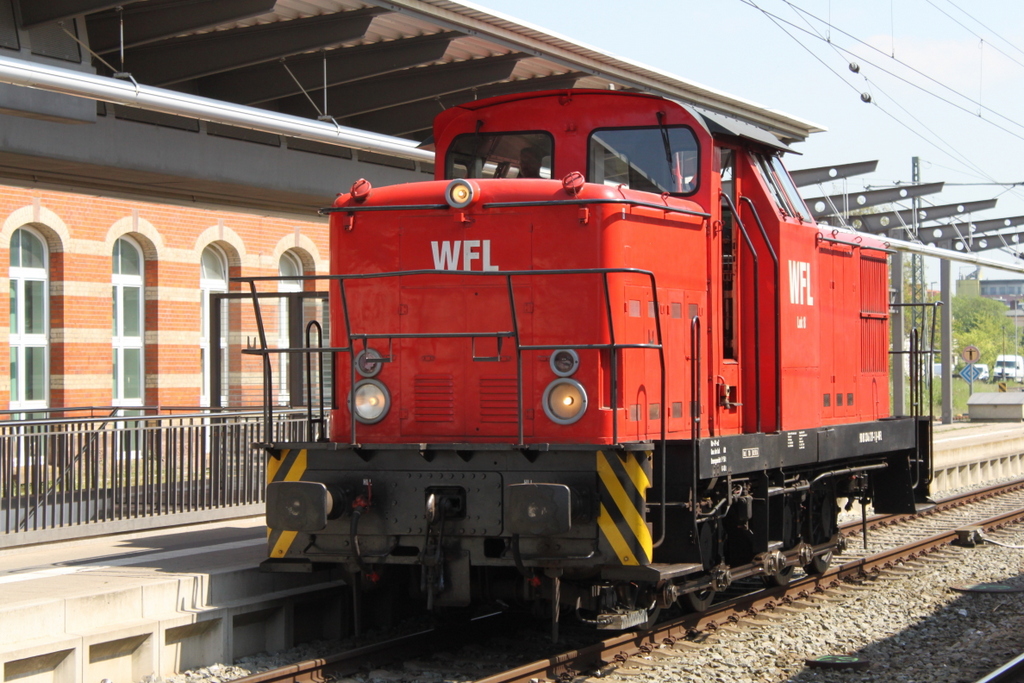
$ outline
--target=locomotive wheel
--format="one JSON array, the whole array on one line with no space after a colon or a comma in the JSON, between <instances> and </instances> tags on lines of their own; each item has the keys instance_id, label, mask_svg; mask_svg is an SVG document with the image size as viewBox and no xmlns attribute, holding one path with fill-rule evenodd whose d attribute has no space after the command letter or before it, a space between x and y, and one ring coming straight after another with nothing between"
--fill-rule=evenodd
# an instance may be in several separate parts
<instances>
[{"instance_id":1,"label":"locomotive wheel","mask_svg":"<svg viewBox=\"0 0 1024 683\"><path fill-rule=\"evenodd\" d=\"M658 605L654 605L648 612L647 620L638 626L642 630L649 630L653 629L657 622L662 611L662 607Z\"/></svg>"},{"instance_id":2,"label":"locomotive wheel","mask_svg":"<svg viewBox=\"0 0 1024 683\"><path fill-rule=\"evenodd\" d=\"M824 573L830 565L833 555L833 551L830 550L822 554L815 556L812 561L803 567L804 571L810 575L820 575Z\"/></svg>"},{"instance_id":3,"label":"locomotive wheel","mask_svg":"<svg viewBox=\"0 0 1024 683\"><path fill-rule=\"evenodd\" d=\"M715 599L716 593L711 587L703 590L686 593L681 597L682 604L685 610L698 613L707 611Z\"/></svg>"},{"instance_id":4,"label":"locomotive wheel","mask_svg":"<svg viewBox=\"0 0 1024 683\"><path fill-rule=\"evenodd\" d=\"M777 573L773 574L762 574L762 581L766 587L783 587L789 585L793 575L795 568L794 566L787 566Z\"/></svg>"}]
</instances>

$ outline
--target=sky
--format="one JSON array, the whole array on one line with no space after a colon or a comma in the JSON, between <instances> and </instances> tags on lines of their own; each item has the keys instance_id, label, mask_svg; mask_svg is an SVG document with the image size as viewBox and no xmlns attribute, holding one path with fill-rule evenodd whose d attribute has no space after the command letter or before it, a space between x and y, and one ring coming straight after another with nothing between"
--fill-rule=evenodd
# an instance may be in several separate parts
<instances>
[{"instance_id":1,"label":"sky","mask_svg":"<svg viewBox=\"0 0 1024 683\"><path fill-rule=\"evenodd\" d=\"M919 157L922 182L946 181L944 192L927 199L936 204L999 198L995 209L973 215L974 220L1024 215L1024 3L1019 0L665 0L595 0L556 4L546 0L472 0L475 4L588 45L814 123L828 130L794 146L801 156L786 155L787 167L797 169L878 159L877 172L847 180L848 191L912 182L912 157ZM1020 277L985 268L983 278ZM819 196L821 187L807 187L804 196ZM842 192L842 184L826 185L824 192Z\"/></svg>"}]
</instances>

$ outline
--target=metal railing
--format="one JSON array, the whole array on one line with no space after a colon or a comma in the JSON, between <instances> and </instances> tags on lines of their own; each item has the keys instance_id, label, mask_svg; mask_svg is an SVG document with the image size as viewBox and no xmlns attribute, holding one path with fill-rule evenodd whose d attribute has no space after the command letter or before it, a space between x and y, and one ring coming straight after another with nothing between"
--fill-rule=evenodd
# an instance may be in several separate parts
<instances>
[{"instance_id":1,"label":"metal railing","mask_svg":"<svg viewBox=\"0 0 1024 683\"><path fill-rule=\"evenodd\" d=\"M659 291L654 272L635 268L575 268L571 269L488 271L453 270L414 270L358 274L278 277L273 276L232 278L233 282L248 284L258 335L241 353L261 357L263 366L265 431L265 445L289 441L274 432L273 370L270 358L275 355L305 355L307 365L314 353L321 362L325 354L334 361L339 353L355 357L359 346L373 340L386 341L389 353L378 362L390 362L394 340L453 339L495 339L500 353L503 341L508 340L516 355L516 388L517 445L524 445L523 353L550 351L562 348L607 350L610 360L610 391L613 443L619 444L619 353L628 349L654 350L658 353L661 405L668 406L667 376L661 316L654 315L654 340L642 343L624 343L616 340L615 316L612 311L610 275L631 276L646 281L654 311L660 311ZM510 326L504 330L409 332L394 331L370 332L354 329L347 285L354 282L390 278L400 281L432 276L502 280L506 291ZM603 301L603 324L608 331L609 341L603 344L569 339L556 344L526 344L519 328L517 295L513 284L525 279L582 276L599 276ZM260 301L275 295L257 291L257 284L282 281L327 283L336 293L341 334L329 346L277 348L271 346ZM350 411L349 438L351 444L359 444L355 411ZM356 386L355 363L349 360L349 387ZM661 420L660 440L663 449L667 439L667 420ZM331 362L330 377L336 377L335 362Z\"/></svg>"},{"instance_id":2,"label":"metal railing","mask_svg":"<svg viewBox=\"0 0 1024 683\"><path fill-rule=\"evenodd\" d=\"M207 411L182 414L151 414L139 409L115 409L103 417L29 420L0 420L0 547L182 524L262 513L265 481L265 454L252 444L259 441L264 417L262 411ZM275 428L299 441L305 425L304 411L277 411Z\"/></svg>"}]
</instances>

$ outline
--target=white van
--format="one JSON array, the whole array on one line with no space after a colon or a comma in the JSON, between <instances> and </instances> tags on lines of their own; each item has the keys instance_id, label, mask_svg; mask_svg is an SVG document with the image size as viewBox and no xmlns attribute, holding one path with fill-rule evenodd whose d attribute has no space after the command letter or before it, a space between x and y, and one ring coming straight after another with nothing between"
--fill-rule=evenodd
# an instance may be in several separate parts
<instances>
[{"instance_id":1,"label":"white van","mask_svg":"<svg viewBox=\"0 0 1024 683\"><path fill-rule=\"evenodd\" d=\"M993 372L993 379L996 381L1006 381L1010 380L1024 383L1024 357L1017 355L998 355L996 361Z\"/></svg>"}]
</instances>

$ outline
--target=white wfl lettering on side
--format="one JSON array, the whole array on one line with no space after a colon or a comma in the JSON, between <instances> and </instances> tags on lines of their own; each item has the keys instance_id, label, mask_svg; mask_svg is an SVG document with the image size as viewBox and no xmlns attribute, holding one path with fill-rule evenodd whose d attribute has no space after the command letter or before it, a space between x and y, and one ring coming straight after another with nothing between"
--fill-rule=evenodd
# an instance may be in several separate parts
<instances>
[{"instance_id":1,"label":"white wfl lettering on side","mask_svg":"<svg viewBox=\"0 0 1024 683\"><path fill-rule=\"evenodd\" d=\"M431 244L434 268L438 270L466 270L499 271L499 266L491 264L491 240L465 240L463 241L432 241ZM473 266L474 260L480 263L478 269Z\"/></svg>"},{"instance_id":2,"label":"white wfl lettering on side","mask_svg":"<svg viewBox=\"0 0 1024 683\"><path fill-rule=\"evenodd\" d=\"M791 304L813 306L814 302L811 290L811 283L810 274L811 268L810 263L790 260L788 264L789 268L789 280L790 300ZM807 329L807 316L797 316L796 322L799 329Z\"/></svg>"}]
</instances>

